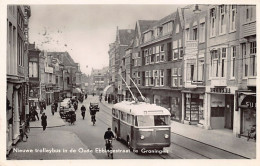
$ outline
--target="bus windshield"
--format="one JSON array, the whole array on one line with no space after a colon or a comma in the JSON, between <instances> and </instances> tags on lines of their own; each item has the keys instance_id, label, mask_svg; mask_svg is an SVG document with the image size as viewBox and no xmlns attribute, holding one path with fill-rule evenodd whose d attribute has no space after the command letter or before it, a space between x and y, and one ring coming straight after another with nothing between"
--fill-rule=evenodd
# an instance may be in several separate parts
<instances>
[{"instance_id":1,"label":"bus windshield","mask_svg":"<svg viewBox=\"0 0 260 166\"><path fill-rule=\"evenodd\" d=\"M137 116L137 126L164 126L169 125L169 116L167 115L148 115L140 116L141 115Z\"/></svg>"}]
</instances>

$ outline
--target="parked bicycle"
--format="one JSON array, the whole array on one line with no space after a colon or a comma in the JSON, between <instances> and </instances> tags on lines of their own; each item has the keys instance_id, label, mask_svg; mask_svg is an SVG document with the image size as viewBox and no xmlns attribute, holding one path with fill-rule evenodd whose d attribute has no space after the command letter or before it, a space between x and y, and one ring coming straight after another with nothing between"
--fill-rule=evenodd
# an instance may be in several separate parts
<instances>
[{"instance_id":1,"label":"parked bicycle","mask_svg":"<svg viewBox=\"0 0 260 166\"><path fill-rule=\"evenodd\" d=\"M248 131L248 136L247 141L249 141L249 139L252 139L256 140L256 125L251 125L251 127Z\"/></svg>"}]
</instances>

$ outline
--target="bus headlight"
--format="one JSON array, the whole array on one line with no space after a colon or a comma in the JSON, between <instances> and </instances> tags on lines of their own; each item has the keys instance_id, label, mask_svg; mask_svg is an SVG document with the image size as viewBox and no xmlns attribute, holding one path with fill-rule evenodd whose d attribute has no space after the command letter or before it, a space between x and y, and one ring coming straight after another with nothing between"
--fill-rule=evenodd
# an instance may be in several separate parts
<instances>
[{"instance_id":1,"label":"bus headlight","mask_svg":"<svg viewBox=\"0 0 260 166\"><path fill-rule=\"evenodd\" d=\"M166 134L164 136L166 139L170 137L168 136L170 135Z\"/></svg>"},{"instance_id":2,"label":"bus headlight","mask_svg":"<svg viewBox=\"0 0 260 166\"><path fill-rule=\"evenodd\" d=\"M140 139L144 140L142 139L146 138L142 135L140 137Z\"/></svg>"}]
</instances>

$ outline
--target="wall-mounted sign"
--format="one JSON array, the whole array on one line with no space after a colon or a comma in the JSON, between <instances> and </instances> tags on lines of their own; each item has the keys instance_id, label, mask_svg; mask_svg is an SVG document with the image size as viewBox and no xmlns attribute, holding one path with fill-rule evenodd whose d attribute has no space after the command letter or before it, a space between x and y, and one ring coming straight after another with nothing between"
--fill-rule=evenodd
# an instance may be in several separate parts
<instances>
[{"instance_id":1,"label":"wall-mounted sign","mask_svg":"<svg viewBox=\"0 0 260 166\"><path fill-rule=\"evenodd\" d=\"M215 93L230 93L230 88L210 88L210 92Z\"/></svg>"}]
</instances>

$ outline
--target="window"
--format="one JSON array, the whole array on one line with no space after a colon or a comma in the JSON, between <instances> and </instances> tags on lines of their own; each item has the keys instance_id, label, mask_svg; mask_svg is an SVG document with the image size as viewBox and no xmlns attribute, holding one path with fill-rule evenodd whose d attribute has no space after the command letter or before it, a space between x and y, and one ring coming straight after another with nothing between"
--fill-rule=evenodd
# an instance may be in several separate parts
<instances>
[{"instance_id":1,"label":"window","mask_svg":"<svg viewBox=\"0 0 260 166\"><path fill-rule=\"evenodd\" d=\"M140 72L137 72L137 78L140 78Z\"/></svg>"},{"instance_id":2,"label":"window","mask_svg":"<svg viewBox=\"0 0 260 166\"><path fill-rule=\"evenodd\" d=\"M236 57L236 47L235 46L231 46L231 78L234 78L235 76L235 72L236 68L235 70L236 65L235 67Z\"/></svg>"},{"instance_id":3,"label":"window","mask_svg":"<svg viewBox=\"0 0 260 166\"><path fill-rule=\"evenodd\" d=\"M29 77L34 77L32 78L38 77L38 64L35 62L29 62Z\"/></svg>"},{"instance_id":4,"label":"window","mask_svg":"<svg viewBox=\"0 0 260 166\"><path fill-rule=\"evenodd\" d=\"M128 114L127 115L127 122L128 124L132 124L133 120L132 115Z\"/></svg>"},{"instance_id":5,"label":"window","mask_svg":"<svg viewBox=\"0 0 260 166\"><path fill-rule=\"evenodd\" d=\"M120 112L121 116L120 120L121 118L121 120L126 122L127 118L127 117L126 113L122 112Z\"/></svg>"},{"instance_id":6,"label":"window","mask_svg":"<svg viewBox=\"0 0 260 166\"><path fill-rule=\"evenodd\" d=\"M152 55L152 48L149 48L149 55Z\"/></svg>"},{"instance_id":7,"label":"window","mask_svg":"<svg viewBox=\"0 0 260 166\"><path fill-rule=\"evenodd\" d=\"M199 59L198 62L198 80L196 81L203 81L204 79L204 59Z\"/></svg>"},{"instance_id":8,"label":"window","mask_svg":"<svg viewBox=\"0 0 260 166\"><path fill-rule=\"evenodd\" d=\"M256 41L252 42L250 42L250 60L249 58L250 62L249 60L250 65L249 63L250 67L250 69L249 73L250 71L250 76L256 76L256 72L257 68L256 63Z\"/></svg>"},{"instance_id":9,"label":"window","mask_svg":"<svg viewBox=\"0 0 260 166\"><path fill-rule=\"evenodd\" d=\"M165 54L161 54L161 56L160 61L163 62L165 61Z\"/></svg>"},{"instance_id":10,"label":"window","mask_svg":"<svg viewBox=\"0 0 260 166\"><path fill-rule=\"evenodd\" d=\"M197 27L194 27L192 31L192 40L197 40L198 32Z\"/></svg>"},{"instance_id":11,"label":"window","mask_svg":"<svg viewBox=\"0 0 260 166\"><path fill-rule=\"evenodd\" d=\"M149 71L149 76L150 82L149 82L151 87L152 86L154 85L154 81L153 74L151 76L151 71Z\"/></svg>"},{"instance_id":12,"label":"window","mask_svg":"<svg viewBox=\"0 0 260 166\"><path fill-rule=\"evenodd\" d=\"M218 65L219 61L218 56L218 51L217 50L213 50L212 52L211 50L211 76L214 77L218 77Z\"/></svg>"},{"instance_id":13,"label":"window","mask_svg":"<svg viewBox=\"0 0 260 166\"><path fill-rule=\"evenodd\" d=\"M164 86L164 70L160 70L160 86Z\"/></svg>"},{"instance_id":14,"label":"window","mask_svg":"<svg viewBox=\"0 0 260 166\"><path fill-rule=\"evenodd\" d=\"M149 84L149 71L146 71L145 74L145 86L148 86Z\"/></svg>"},{"instance_id":15,"label":"window","mask_svg":"<svg viewBox=\"0 0 260 166\"><path fill-rule=\"evenodd\" d=\"M222 48L221 64L221 77L225 77L226 69L226 48Z\"/></svg>"},{"instance_id":16,"label":"window","mask_svg":"<svg viewBox=\"0 0 260 166\"><path fill-rule=\"evenodd\" d=\"M236 16L236 5L231 5L230 10L230 32L232 32L236 30L235 24Z\"/></svg>"},{"instance_id":17,"label":"window","mask_svg":"<svg viewBox=\"0 0 260 166\"><path fill-rule=\"evenodd\" d=\"M174 60L178 59L179 55L178 49L177 49L173 51L173 60Z\"/></svg>"},{"instance_id":18,"label":"window","mask_svg":"<svg viewBox=\"0 0 260 166\"><path fill-rule=\"evenodd\" d=\"M189 32L190 34L189 29L188 27L185 31L185 37L186 41L189 40L190 40L190 36Z\"/></svg>"},{"instance_id":19,"label":"window","mask_svg":"<svg viewBox=\"0 0 260 166\"><path fill-rule=\"evenodd\" d=\"M246 43L242 43L241 47L242 49L242 53L243 67L243 76L246 77L248 76L248 58L246 52L247 52L246 49Z\"/></svg>"},{"instance_id":20,"label":"window","mask_svg":"<svg viewBox=\"0 0 260 166\"><path fill-rule=\"evenodd\" d=\"M178 68L178 76L182 76L182 72L181 68Z\"/></svg>"},{"instance_id":21,"label":"window","mask_svg":"<svg viewBox=\"0 0 260 166\"><path fill-rule=\"evenodd\" d=\"M160 47L160 52L164 52L164 45L163 43Z\"/></svg>"},{"instance_id":22,"label":"window","mask_svg":"<svg viewBox=\"0 0 260 166\"><path fill-rule=\"evenodd\" d=\"M156 63L160 62L160 54L156 54Z\"/></svg>"},{"instance_id":23,"label":"window","mask_svg":"<svg viewBox=\"0 0 260 166\"><path fill-rule=\"evenodd\" d=\"M172 32L172 22L169 22L163 25L163 35L167 34L171 32Z\"/></svg>"},{"instance_id":24,"label":"window","mask_svg":"<svg viewBox=\"0 0 260 166\"><path fill-rule=\"evenodd\" d=\"M246 15L245 13L246 18L246 22L249 22L253 20L254 19L255 21L255 14L254 7L250 5L249 4L246 8Z\"/></svg>"},{"instance_id":25,"label":"window","mask_svg":"<svg viewBox=\"0 0 260 166\"><path fill-rule=\"evenodd\" d=\"M192 63L190 66L190 81L194 81L194 65Z\"/></svg>"},{"instance_id":26,"label":"window","mask_svg":"<svg viewBox=\"0 0 260 166\"><path fill-rule=\"evenodd\" d=\"M160 47L161 46L156 46L156 53L159 53Z\"/></svg>"},{"instance_id":27,"label":"window","mask_svg":"<svg viewBox=\"0 0 260 166\"><path fill-rule=\"evenodd\" d=\"M178 85L178 77L172 77L172 85L173 87L177 87Z\"/></svg>"},{"instance_id":28,"label":"window","mask_svg":"<svg viewBox=\"0 0 260 166\"><path fill-rule=\"evenodd\" d=\"M183 55L183 48L180 48L179 55L180 55L179 58L182 59Z\"/></svg>"},{"instance_id":29,"label":"window","mask_svg":"<svg viewBox=\"0 0 260 166\"><path fill-rule=\"evenodd\" d=\"M172 71L173 69L172 76L178 76L178 68L173 68Z\"/></svg>"},{"instance_id":30,"label":"window","mask_svg":"<svg viewBox=\"0 0 260 166\"><path fill-rule=\"evenodd\" d=\"M205 22L203 23L201 23L200 26L199 39L200 44L201 43L205 42L205 32L206 34L205 29Z\"/></svg>"},{"instance_id":31,"label":"window","mask_svg":"<svg viewBox=\"0 0 260 166\"><path fill-rule=\"evenodd\" d=\"M219 7L219 16L220 14L219 19L220 17L219 24L219 34L222 35L220 34L225 34L226 32L225 16L225 7L227 6L221 5Z\"/></svg>"},{"instance_id":32,"label":"window","mask_svg":"<svg viewBox=\"0 0 260 166\"><path fill-rule=\"evenodd\" d=\"M155 61L155 55L151 55L150 59L150 63L154 63Z\"/></svg>"},{"instance_id":33,"label":"window","mask_svg":"<svg viewBox=\"0 0 260 166\"><path fill-rule=\"evenodd\" d=\"M176 27L176 34L179 33L179 24L177 24Z\"/></svg>"},{"instance_id":34,"label":"window","mask_svg":"<svg viewBox=\"0 0 260 166\"><path fill-rule=\"evenodd\" d=\"M182 82L183 82L181 77L179 77L179 86L182 86Z\"/></svg>"},{"instance_id":35,"label":"window","mask_svg":"<svg viewBox=\"0 0 260 166\"><path fill-rule=\"evenodd\" d=\"M215 36L216 28L216 10L217 9L214 8L210 9L210 37L214 37Z\"/></svg>"},{"instance_id":36,"label":"window","mask_svg":"<svg viewBox=\"0 0 260 166\"><path fill-rule=\"evenodd\" d=\"M155 86L159 86L160 85L159 80L159 71L157 70L153 70L153 76L155 80Z\"/></svg>"}]
</instances>

